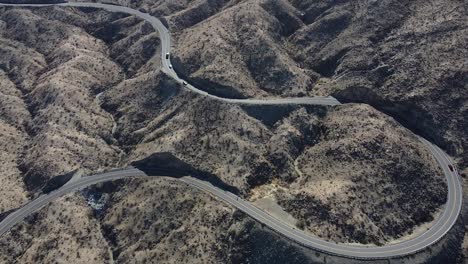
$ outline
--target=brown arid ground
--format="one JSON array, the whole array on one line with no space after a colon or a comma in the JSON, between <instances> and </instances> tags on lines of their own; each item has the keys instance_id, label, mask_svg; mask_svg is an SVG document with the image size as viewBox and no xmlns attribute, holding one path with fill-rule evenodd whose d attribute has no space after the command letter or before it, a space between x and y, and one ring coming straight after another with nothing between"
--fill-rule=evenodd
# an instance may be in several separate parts
<instances>
[{"instance_id":1,"label":"brown arid ground","mask_svg":"<svg viewBox=\"0 0 468 264\"><path fill-rule=\"evenodd\" d=\"M121 1L117 3L142 8L167 19L175 38L174 65L179 71L212 92L232 97L263 96L338 95L340 99L361 101L377 106L351 104L335 107L243 107L216 102L184 91L160 70L159 38L149 25L131 17L90 9L56 8L32 9L0 8L0 137L2 180L0 199L1 212L16 208L38 193L43 184L52 177L80 168L88 174L126 165L157 152L170 152L185 162L219 177L222 181L239 189L244 199L262 199L262 190L268 189L280 206L297 220L301 228L327 240L369 244L386 244L409 234L419 225L428 223L445 202L446 186L442 174L433 159L410 131L380 110L393 115L411 129L417 125L453 154L463 157L466 131L465 125L466 89L443 94L445 80L455 87L460 84L462 50L457 50L465 29L458 25L456 2L431 2L450 8L453 28L441 19L417 28L431 32L437 24L441 27L435 36L428 34L426 43L445 41L452 43L453 50L444 51L427 47L420 55L402 56L400 43L419 50L421 37L417 33L412 41L406 39L406 32L428 17L427 4L386 1L364 4L341 1L337 4L325 1L199 1ZM69 195L51 204L1 238L0 257L3 262L36 263L240 263L285 263L285 256L292 263L321 263L326 257L320 253L309 255L223 203L178 182L165 179L153 179L111 183ZM383 14L393 9L417 7L423 11ZM412 262L423 262L440 253L436 245L432 252ZM458 248L456 242L449 242L456 247L442 253L452 260ZM98 208L89 201L99 193L103 207ZM414 123L401 119L402 113L409 113ZM372 17L388 17L382 22L376 22ZM446 11L431 14L439 18ZM432 57L442 60L435 66ZM371 20L369 30L362 27Z\"/></svg>"},{"instance_id":2,"label":"brown arid ground","mask_svg":"<svg viewBox=\"0 0 468 264\"><path fill-rule=\"evenodd\" d=\"M468 161L464 152L467 147L467 68L468 52L466 48L468 24L466 3L461 0L402 1L392 0L377 1L279 0L210 1L206 0L190 1L117 1L112 2L142 9L168 21L175 42L174 65L180 73L189 77L193 82L202 84L203 89L230 97L263 96L333 95L344 101L365 102L396 118L406 126L431 139L459 159L460 168L467 168Z\"/></svg>"}]
</instances>

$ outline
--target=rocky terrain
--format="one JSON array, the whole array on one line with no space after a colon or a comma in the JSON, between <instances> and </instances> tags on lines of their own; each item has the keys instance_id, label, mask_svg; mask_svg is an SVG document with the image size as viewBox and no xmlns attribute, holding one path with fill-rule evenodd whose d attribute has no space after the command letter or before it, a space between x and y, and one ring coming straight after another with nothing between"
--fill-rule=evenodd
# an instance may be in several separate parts
<instances>
[{"instance_id":1,"label":"rocky terrain","mask_svg":"<svg viewBox=\"0 0 468 264\"><path fill-rule=\"evenodd\" d=\"M239 212L215 200L209 196L174 180L154 177L148 180L129 180L105 184L94 187L82 193L68 195L52 203L21 224L15 227L0 240L0 261L7 263L17 262L24 263L51 262L63 263L67 262L80 263L247 263L360 263L360 262L328 255L303 248L282 238ZM446 245L460 242L448 236L430 250L422 252L409 258L394 259L391 263L450 263L453 259L453 252L447 251ZM100 194L104 205L99 207L91 203L89 193ZM146 199L149 194L155 199ZM377 261L376 263L387 263L387 261ZM176 200L181 203L168 202Z\"/></svg>"},{"instance_id":2,"label":"rocky terrain","mask_svg":"<svg viewBox=\"0 0 468 264\"><path fill-rule=\"evenodd\" d=\"M108 263L112 256L109 250L108 242L100 232L101 228L100 222L92 216L92 209L87 205L83 196L72 194L62 198L48 206L37 214L29 218L22 224L17 226L13 229L0 240L1 245L0 260L3 263L64 263L68 262L75 263Z\"/></svg>"},{"instance_id":3,"label":"rocky terrain","mask_svg":"<svg viewBox=\"0 0 468 264\"><path fill-rule=\"evenodd\" d=\"M446 188L442 174L433 159L410 131L379 110L392 114L410 128L415 128L397 113L409 112L417 124L430 127L437 143L460 146L446 149L461 157L465 132L454 129L459 125L463 128L464 91L456 92L461 104L439 103L440 115L426 120L440 92L442 76L429 74L433 79L418 88L420 101L405 101L415 85L399 86L410 73L402 67L400 77L392 74L377 78L386 67L362 66L363 75L342 74L361 57L362 61L388 56L402 38L384 30L367 53L362 51L373 36L360 36L363 42L348 41L344 36L356 36L363 16L377 16L373 11L393 9L379 4L362 4L295 1L138 1L119 1L165 17L175 35L174 65L179 72L211 92L231 97L324 95L333 94L345 100L366 102L374 106L352 104L335 107L241 107L213 101L184 91L161 71L159 38L150 26L132 17L89 9L58 8L34 9L0 8L0 159L3 171L0 203L1 213L16 208L35 195L50 178L78 169L88 173L124 166L158 152L169 152L188 164L217 176L224 182L239 189L242 196L253 201L272 194L276 203L299 222L297 226L325 239L340 242L384 244L411 234L418 225L430 222L446 200ZM286 256L294 263L325 262L325 256L302 249L278 237L237 211L210 197L175 181L152 179L145 181L128 181L92 188L90 192L103 193L104 209L95 209L88 192L72 194L45 208L3 237L0 258L4 262L140 263L265 263ZM351 46L345 53L336 50L344 40ZM255 237L261 237L278 246L266 247ZM441 55L437 49L432 55L444 60L458 59ZM460 39L443 35L456 48ZM332 25L343 28L329 36ZM460 34L455 30L443 30L440 34ZM439 67L459 67L460 63L443 64ZM449 118L453 124L439 123L444 118ZM409 64L409 55L399 58ZM412 12L405 21L411 25ZM373 25L370 34L382 25ZM450 75L457 70L445 68ZM378 97L368 96L371 89ZM452 107L460 107L449 116ZM446 126L452 127L439 135ZM454 9L455 24L458 9Z\"/></svg>"},{"instance_id":4,"label":"rocky terrain","mask_svg":"<svg viewBox=\"0 0 468 264\"><path fill-rule=\"evenodd\" d=\"M188 27L177 18L187 16L177 13L168 17L172 30L181 30L176 39L176 53L180 61L181 71L196 80L235 90L243 96L280 95L285 96L331 94L344 101L368 103L395 117L408 126L444 146L452 154L462 158L467 147L466 136L467 130L466 117L468 53L466 49L468 24L466 19L467 11L462 1L391 1L384 1L288 1L245 1L236 5L226 4L219 12L196 24ZM460 165L465 168L468 160L462 159Z\"/></svg>"},{"instance_id":5,"label":"rocky terrain","mask_svg":"<svg viewBox=\"0 0 468 264\"><path fill-rule=\"evenodd\" d=\"M67 12L59 8L53 11L55 19L46 19L42 18L51 10L40 10L35 13L24 9L10 9L2 12L3 29L2 34L2 68L7 73L2 76L13 84L12 89L17 95L18 104L7 104L12 117L21 117L14 125L25 134L23 138L26 145L16 160L22 173L25 186L29 191L34 191L50 177L79 168L94 170L107 168L117 165L121 150L113 144L112 128L114 124L112 116L100 107L96 95L104 88L120 81L123 75L123 68L108 57L109 50L102 40L93 37L82 28L87 24L91 26L98 19L111 19L108 14L98 15L91 17L81 17L77 14ZM73 22L77 25L61 22L60 19Z\"/></svg>"},{"instance_id":6,"label":"rocky terrain","mask_svg":"<svg viewBox=\"0 0 468 264\"><path fill-rule=\"evenodd\" d=\"M99 263L148 263L155 259L160 263L219 263L228 258L226 249L219 246L223 239L228 239L223 231L233 225L231 233L235 234L236 229L234 211L206 195L175 181L155 179L126 182L125 186L119 187L119 192L111 196L105 215L96 216L82 195L69 195L52 204L27 221L13 230L2 241L0 260L5 263L17 262L26 263L48 262ZM15 239L14 243L8 242ZM167 202L171 200L179 202ZM195 230L192 226L198 226ZM149 194L152 198L148 199Z\"/></svg>"},{"instance_id":7,"label":"rocky terrain","mask_svg":"<svg viewBox=\"0 0 468 264\"><path fill-rule=\"evenodd\" d=\"M420 143L416 143L413 137L387 117L374 110L362 105L356 105L335 110L324 117L321 129L325 131L318 138L312 140L312 145L300 144L306 148L296 159L297 170L300 176L285 190L295 190L279 192L279 202L294 214L313 232L337 241L381 244L404 233L418 223L430 221L434 218L427 212L433 212L441 204L445 202L446 185L441 177L434 177L434 172L441 174L431 157ZM290 123L301 123L301 120L307 120L302 112L293 115ZM424 199L428 203L420 203ZM393 211L389 215L388 210ZM284 128L282 124L279 128Z\"/></svg>"},{"instance_id":8,"label":"rocky terrain","mask_svg":"<svg viewBox=\"0 0 468 264\"><path fill-rule=\"evenodd\" d=\"M468 96L466 86L468 52L465 47L468 39L467 7L463 0L399 1L394 0L376 1L298 1L294 0L198 1L137 1L114 0L109 2L140 8L167 20L175 40L174 63L178 71L211 92L230 97L324 95L332 94L344 102L365 102L396 118L406 126L431 139L460 159L460 166L466 175L467 160L464 151L467 147L466 101Z\"/></svg>"},{"instance_id":9,"label":"rocky terrain","mask_svg":"<svg viewBox=\"0 0 468 264\"><path fill-rule=\"evenodd\" d=\"M293 0L273 1L266 0L256 1L138 1L113 0L119 4L138 7L168 20L176 41L175 64L177 70L208 91L229 97L319 95L331 94L345 102L365 102L392 116L412 130L436 143L456 158L462 177L468 176L467 133L467 52L466 48L468 23L466 2L441 0L423 1L297 1Z\"/></svg>"}]
</instances>

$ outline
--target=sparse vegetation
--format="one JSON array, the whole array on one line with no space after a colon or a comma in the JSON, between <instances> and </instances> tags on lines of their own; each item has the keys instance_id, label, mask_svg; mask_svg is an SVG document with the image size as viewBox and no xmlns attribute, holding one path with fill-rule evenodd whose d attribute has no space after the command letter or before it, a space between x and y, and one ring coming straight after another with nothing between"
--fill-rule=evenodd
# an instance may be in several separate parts
<instances>
[{"instance_id":1,"label":"sparse vegetation","mask_svg":"<svg viewBox=\"0 0 468 264\"><path fill-rule=\"evenodd\" d=\"M0 87L0 162L3 168L0 209L4 211L21 205L35 194L35 189L51 177L79 168L89 173L126 165L157 152L169 152L196 168L216 175L226 183L237 187L246 199L262 198L261 188L271 187L279 204L298 220L298 227L332 241L383 244L408 233L418 224L427 222L445 200L445 186L436 164L414 137L389 117L368 106L348 105L333 108L305 107L250 109L214 101L186 92L160 70L159 38L148 25L133 17L91 9L56 8L34 9L0 8ZM376 36L373 31L354 42L351 37L360 20L354 14L375 16L374 11L391 0L372 6L343 2L318 6L310 1L247 1L237 3L226 1L135 1L128 2L165 18L171 26L175 42L174 67L197 83L218 94L237 97L250 96L292 96L336 94L346 99L356 98L360 87L368 85L368 75L382 98L361 97L370 102L397 103L397 113L401 102L415 103L425 111L432 109L431 89L439 90L440 79L458 88L459 76L432 74L433 65L414 63L429 68L423 73L434 78L410 92L415 83L405 81L405 74L391 75L395 68L410 62L402 57L387 58L398 45L398 39L417 43L400 32L392 33L383 27ZM0 262L49 263L56 261L75 263L136 263L156 261L160 263L237 263L263 261L274 263L293 252L292 262L304 263L308 260L292 246L232 208L182 184L158 179L120 183L112 187L96 187L95 192L107 192L105 212L95 213L80 193L67 196L45 208L11 231L1 243ZM415 12L416 19L404 12L406 26L390 24L399 30L410 28L421 12ZM454 128L437 140L458 142ZM324 254L312 254L311 259L325 261ZM427 124L439 124L442 117L437 115ZM449 15L442 13L457 22L457 9ZM454 111L453 120L460 120L462 111ZM254 113L256 109L269 117L265 120ZM415 4L424 11L427 5L416 0ZM411 94L429 101L409 99ZM370 63L361 57L382 60ZM407 60L425 61L415 55ZM349 47L341 50L343 38ZM336 30L328 31L329 25L336 25ZM361 70L367 74L354 79ZM465 148L462 140L457 151ZM430 52L440 59L438 51ZM450 43L451 34L444 37Z\"/></svg>"}]
</instances>

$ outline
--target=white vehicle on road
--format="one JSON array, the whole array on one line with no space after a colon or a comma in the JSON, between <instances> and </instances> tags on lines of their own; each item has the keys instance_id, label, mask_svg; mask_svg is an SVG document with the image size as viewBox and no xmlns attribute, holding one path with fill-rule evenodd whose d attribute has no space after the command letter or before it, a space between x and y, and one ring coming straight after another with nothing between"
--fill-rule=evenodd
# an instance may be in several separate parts
<instances>
[{"instance_id":1,"label":"white vehicle on road","mask_svg":"<svg viewBox=\"0 0 468 264\"><path fill-rule=\"evenodd\" d=\"M192 186L208 193L218 199L234 206L256 220L282 235L304 246L335 255L358 259L383 259L388 260L393 257L406 256L424 250L444 237L455 224L462 209L463 191L456 168L452 163L449 156L439 148L423 138L418 137L431 153L444 172L448 188L446 205L444 210L440 215L431 228L407 240L398 243L381 246L361 246L349 244L338 244L323 240L310 234L303 232L293 227L297 232L290 232L290 228L284 223L247 201L235 204L231 202L232 198L226 191L200 180L193 178L179 179ZM49 194L43 195L11 213L0 222L0 236L4 234L15 225L21 222L25 218L54 200L61 196L102 182L130 177L148 177L145 173L136 169L125 169L82 178L62 187ZM265 105L278 105L282 104L295 105L313 104L318 105L341 105L339 101L331 97L264 99L230 99L211 95L190 85L189 89L218 100L238 104ZM53 4L59 6L103 8L112 12L120 12L135 15L147 21L159 32L161 37L169 41L166 46L170 48L170 37L167 29L157 18L126 7L107 4L74 2ZM0 3L0 6L22 6L37 7L50 6L46 4L6 4ZM181 80L184 86L188 86L187 82L180 79L175 75L171 75L179 84ZM170 56L169 51L166 55L167 60Z\"/></svg>"}]
</instances>

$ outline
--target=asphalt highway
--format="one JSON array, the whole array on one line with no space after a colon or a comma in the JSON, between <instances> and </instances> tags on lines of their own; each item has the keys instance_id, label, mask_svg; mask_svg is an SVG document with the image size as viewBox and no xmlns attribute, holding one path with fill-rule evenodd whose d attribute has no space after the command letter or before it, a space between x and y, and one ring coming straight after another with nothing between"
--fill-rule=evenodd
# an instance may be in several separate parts
<instances>
[{"instance_id":1,"label":"asphalt highway","mask_svg":"<svg viewBox=\"0 0 468 264\"><path fill-rule=\"evenodd\" d=\"M339 244L326 241L288 225L255 206L251 203L231 193L220 189L206 182L187 176L178 180L201 190L238 209L280 234L304 246L334 255L360 259L381 259L409 255L424 249L440 240L453 227L460 213L462 205L462 189L460 180L457 170L451 171L449 165L455 167L449 156L438 147L423 138L418 137L421 142L428 148L442 169L446 178L448 189L448 197L443 213L436 219L434 224L425 232L403 242L382 246L362 246L347 244ZM332 97L311 97L271 99L235 99L223 98L209 94L187 83L177 75L170 65L170 59L166 59L166 54L171 52L171 46L170 33L160 20L148 14L130 8L113 5L94 3L64 3L60 4L0 4L2 6L45 7L45 6L88 7L101 8L113 12L122 12L142 18L152 25L159 33L161 40L162 51L161 55L163 71L190 90L204 96L234 104L271 105L289 104L294 105L340 105L339 101ZM134 168L127 168L106 173L85 177L66 185L50 194L43 195L20 208L6 217L0 224L0 236L7 232L10 228L52 201L68 193L76 191L97 183L130 177L148 177L144 173Z\"/></svg>"},{"instance_id":2,"label":"asphalt highway","mask_svg":"<svg viewBox=\"0 0 468 264\"><path fill-rule=\"evenodd\" d=\"M418 137L420 141L427 146L443 170L448 183L448 199L443 213L429 230L409 240L399 243L382 246L361 246L345 244L338 244L326 241L311 235L288 225L255 206L249 202L242 199L231 193L219 189L206 182L189 177L182 178L181 180L199 189L204 191L233 206L240 210L284 236L293 240L304 246L335 255L360 259L382 259L413 254L424 249L429 246L438 241L452 228L456 221L461 210L462 202L462 189L459 177L456 171L452 172L447 165L454 165L449 157L439 148L422 138Z\"/></svg>"},{"instance_id":3,"label":"asphalt highway","mask_svg":"<svg viewBox=\"0 0 468 264\"><path fill-rule=\"evenodd\" d=\"M48 194L42 195L36 199L26 204L26 205L11 213L0 223L0 236L6 232L16 224L22 221L27 217L40 209L52 201L64 195L90 186L99 183L115 180L131 177L146 177L146 174L135 168L127 168L122 170L118 170L81 178L73 183L68 183L56 190Z\"/></svg>"}]
</instances>

